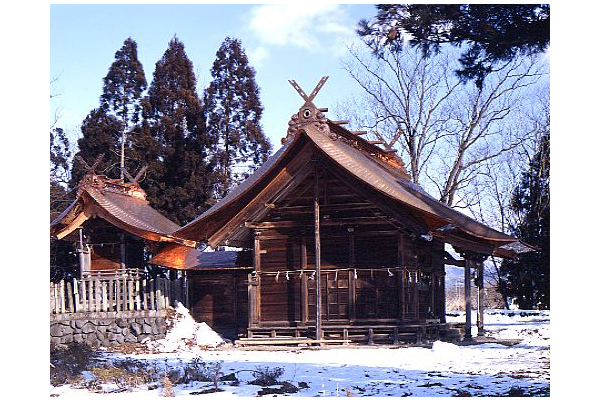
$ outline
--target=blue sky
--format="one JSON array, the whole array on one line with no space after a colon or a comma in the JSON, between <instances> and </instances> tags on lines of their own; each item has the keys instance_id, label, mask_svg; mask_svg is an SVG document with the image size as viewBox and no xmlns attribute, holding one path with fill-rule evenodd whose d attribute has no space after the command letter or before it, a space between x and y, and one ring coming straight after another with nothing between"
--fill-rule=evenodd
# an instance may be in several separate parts
<instances>
[{"instance_id":1,"label":"blue sky","mask_svg":"<svg viewBox=\"0 0 600 400\"><path fill-rule=\"evenodd\" d=\"M314 102L319 106L332 108L360 90L340 65L340 59L346 55L346 45L358 41L354 32L358 20L375 16L375 7L371 4L340 5L313 2L309 4L231 5L186 4L182 5L83 5L62 4L50 6L50 79L56 79L50 90L55 95L50 104L50 119L58 109L60 117L58 125L66 129L72 138L80 134L79 126L90 110L98 106L102 87L102 80L114 59L114 54L129 36L138 43L138 55L150 84L155 64L162 56L170 39L176 36L184 43L187 55L193 63L200 95L211 81L210 70L217 50L227 35L240 39L255 70L264 110L262 123L276 150L285 134L289 118L302 104L302 100L289 83L287 79L295 79L308 94L323 75L330 77ZM329 117L336 118L331 111Z\"/></svg>"}]
</instances>

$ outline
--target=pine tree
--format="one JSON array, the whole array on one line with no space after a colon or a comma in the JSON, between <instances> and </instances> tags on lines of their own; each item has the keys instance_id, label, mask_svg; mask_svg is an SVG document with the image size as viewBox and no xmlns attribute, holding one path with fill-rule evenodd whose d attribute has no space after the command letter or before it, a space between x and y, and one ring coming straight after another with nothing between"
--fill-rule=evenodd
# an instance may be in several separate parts
<instances>
[{"instance_id":1,"label":"pine tree","mask_svg":"<svg viewBox=\"0 0 600 400\"><path fill-rule=\"evenodd\" d=\"M103 93L100 98L102 107L108 114L113 115L121 122L120 155L120 178L124 179L125 157L126 148L131 147L127 142L132 129L140 120L142 95L147 86L143 67L137 56L137 44L133 39L127 38L120 50L116 52L115 59L103 81Z\"/></svg>"},{"instance_id":2,"label":"pine tree","mask_svg":"<svg viewBox=\"0 0 600 400\"><path fill-rule=\"evenodd\" d=\"M146 142L143 147L157 157L150 163L147 176L143 184L151 204L169 218L180 224L184 224L192 220L208 207L211 201L211 189L212 179L207 157L214 143L205 133L203 119L203 108L196 91L196 81L192 63L186 55L183 43L176 38L172 38L163 56L157 63L147 97L144 101L144 121L142 129Z\"/></svg>"},{"instance_id":3,"label":"pine tree","mask_svg":"<svg viewBox=\"0 0 600 400\"><path fill-rule=\"evenodd\" d=\"M494 64L500 61L508 61L522 54L534 54L545 51L550 42L550 6L545 4L379 4L377 16L371 21L361 20L356 31L376 53L385 46L394 51L401 50L406 36L411 45L421 48L427 54L437 51L441 45L446 43L459 46L464 44L465 48L460 59L461 69L455 71L462 80L474 80L478 87L482 86L485 76L492 72Z\"/></svg>"},{"instance_id":4,"label":"pine tree","mask_svg":"<svg viewBox=\"0 0 600 400\"><path fill-rule=\"evenodd\" d=\"M537 151L530 164L530 169L523 174L520 184L515 190L511 204L511 209L517 216L518 223L512 228L513 234L519 237L524 241L539 248L538 252L522 254L518 260L505 260L500 267L501 280L499 289L503 295L514 297L519 307L523 309L531 309L536 308L549 309L550 305L550 177L550 135L549 130L541 138Z\"/></svg>"},{"instance_id":5,"label":"pine tree","mask_svg":"<svg viewBox=\"0 0 600 400\"><path fill-rule=\"evenodd\" d=\"M218 148L215 155L217 170L216 196L222 198L228 193L230 189L246 177L267 159L272 147L270 142L263 132L260 122L263 110L259 96L259 89L255 80L255 70L250 66L245 52L239 39L227 37L218 50L211 71L213 79L205 93L205 115L207 131L210 136L218 138Z\"/></svg>"}]
</instances>

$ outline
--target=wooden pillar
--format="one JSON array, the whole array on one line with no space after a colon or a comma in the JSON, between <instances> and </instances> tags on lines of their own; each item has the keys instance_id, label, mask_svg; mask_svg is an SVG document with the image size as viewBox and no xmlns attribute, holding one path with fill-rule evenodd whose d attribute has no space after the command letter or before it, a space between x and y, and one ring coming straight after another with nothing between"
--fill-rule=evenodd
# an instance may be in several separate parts
<instances>
[{"instance_id":1,"label":"wooden pillar","mask_svg":"<svg viewBox=\"0 0 600 400\"><path fill-rule=\"evenodd\" d=\"M184 297L185 295L185 306L190 310L192 309L192 305L190 303L190 294L189 287L190 283L187 269L183 274L184 274L184 278L185 292Z\"/></svg>"},{"instance_id":2,"label":"wooden pillar","mask_svg":"<svg viewBox=\"0 0 600 400\"><path fill-rule=\"evenodd\" d=\"M471 316L471 278L470 274L471 264L471 259L465 258L464 279L465 301L465 307L466 321L465 326L466 330L465 337L466 341L471 339L471 323L472 325Z\"/></svg>"},{"instance_id":3,"label":"wooden pillar","mask_svg":"<svg viewBox=\"0 0 600 400\"><path fill-rule=\"evenodd\" d=\"M348 275L349 281L349 299L348 308L349 306L348 314L350 322L354 322L356 318L356 281L355 281L353 268L355 267L355 243L354 228L348 228L349 252L349 259L348 263L349 269Z\"/></svg>"},{"instance_id":4,"label":"wooden pillar","mask_svg":"<svg viewBox=\"0 0 600 400\"><path fill-rule=\"evenodd\" d=\"M440 304L440 322L445 324L446 320L445 316L446 314L446 299L445 280L446 274L445 270L445 266L441 276L441 280L440 297L441 295Z\"/></svg>"},{"instance_id":5,"label":"wooden pillar","mask_svg":"<svg viewBox=\"0 0 600 400\"><path fill-rule=\"evenodd\" d=\"M420 320L420 315L419 310L420 306L419 301L419 271L418 264L416 264L413 277L412 283L413 309L416 322Z\"/></svg>"},{"instance_id":6,"label":"wooden pillar","mask_svg":"<svg viewBox=\"0 0 600 400\"><path fill-rule=\"evenodd\" d=\"M302 324L305 325L308 323L309 316L308 301L308 278L306 273L307 263L306 232L301 232L301 268L303 272L301 275L301 314Z\"/></svg>"},{"instance_id":7,"label":"wooden pillar","mask_svg":"<svg viewBox=\"0 0 600 400\"><path fill-rule=\"evenodd\" d=\"M398 289L398 318L402 323L405 319L404 306L403 294L404 296L404 273L402 269L403 259L403 255L404 251L403 246L404 241L402 233L399 230L397 238L397 263L398 271L397 269Z\"/></svg>"},{"instance_id":8,"label":"wooden pillar","mask_svg":"<svg viewBox=\"0 0 600 400\"><path fill-rule=\"evenodd\" d=\"M438 306L437 308L439 293L439 279L437 274L433 269L430 274L430 297L431 301L430 310L430 314L429 318L438 318Z\"/></svg>"},{"instance_id":9,"label":"wooden pillar","mask_svg":"<svg viewBox=\"0 0 600 400\"><path fill-rule=\"evenodd\" d=\"M259 236L260 238L260 231L254 231L254 265L255 273L248 274L249 318L249 326L254 327L260 325L260 278L257 274L261 268L261 260L260 256L261 252Z\"/></svg>"},{"instance_id":10,"label":"wooden pillar","mask_svg":"<svg viewBox=\"0 0 600 400\"><path fill-rule=\"evenodd\" d=\"M478 298L478 311L477 318L478 336L484 336L484 308L485 303L484 290L484 273L483 262L479 262L477 265L477 276Z\"/></svg>"},{"instance_id":11,"label":"wooden pillar","mask_svg":"<svg viewBox=\"0 0 600 400\"><path fill-rule=\"evenodd\" d=\"M315 183L314 206L314 218L315 240L315 258L316 280L316 340L322 340L322 315L321 282L321 252L320 229L320 215L319 192L319 181L317 168L315 163Z\"/></svg>"},{"instance_id":12,"label":"wooden pillar","mask_svg":"<svg viewBox=\"0 0 600 400\"><path fill-rule=\"evenodd\" d=\"M255 327L254 318L255 298L254 291L255 293L254 279L254 275L251 273L249 273L247 278L248 302L248 327ZM250 333L249 335L248 337L250 337Z\"/></svg>"},{"instance_id":13,"label":"wooden pillar","mask_svg":"<svg viewBox=\"0 0 600 400\"><path fill-rule=\"evenodd\" d=\"M411 239L411 248L413 253L414 265L415 273L414 271L413 290L413 294L414 312L415 318L418 322L420 319L420 302L419 295L420 269L418 253L418 248L415 244L415 240L413 236Z\"/></svg>"}]
</instances>

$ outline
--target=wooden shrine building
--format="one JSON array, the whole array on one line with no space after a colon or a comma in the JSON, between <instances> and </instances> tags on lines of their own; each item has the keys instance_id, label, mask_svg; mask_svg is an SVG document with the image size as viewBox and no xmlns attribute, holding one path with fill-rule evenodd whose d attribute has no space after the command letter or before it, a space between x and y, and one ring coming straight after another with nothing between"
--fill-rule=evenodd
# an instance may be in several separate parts
<instances>
[{"instance_id":1,"label":"wooden shrine building","mask_svg":"<svg viewBox=\"0 0 600 400\"><path fill-rule=\"evenodd\" d=\"M483 280L483 261L487 256L514 257L533 248L515 238L490 228L441 203L411 181L403 162L395 153L361 137L366 132L351 132L343 127L344 123L328 120L312 101L324 82L324 77L309 97L291 81L306 102L292 118L282 147L248 178L210 209L171 235L187 240L206 244L213 248L228 246L243 248L245 252L204 252L184 246L174 240L152 259L151 263L192 272L192 313L199 320L206 320L216 329L233 331L249 340L276 340L279 336L306 337L322 341L361 338L370 342L383 337L397 342L405 334L427 334L428 330L444 331L445 326L445 264L465 267L465 288L468 310L471 302L471 273L476 271L479 286ZM445 244L451 244L464 259L456 260L445 252ZM216 261L207 269L206 258ZM484 324L481 308L478 323ZM472 323L467 312L467 326Z\"/></svg>"},{"instance_id":2,"label":"wooden shrine building","mask_svg":"<svg viewBox=\"0 0 600 400\"><path fill-rule=\"evenodd\" d=\"M161 248L163 243L175 243L180 246L195 247L197 242L174 236L170 233L177 230L181 227L165 217L149 205L145 193L140 187L136 179L132 178L132 182L126 182L122 179L111 179L103 175L98 175L88 165L88 172L79 184L76 198L50 225L50 234L58 239L75 242L79 256L81 277L92 275L112 275L144 269L146 254L156 252Z\"/></svg>"}]
</instances>

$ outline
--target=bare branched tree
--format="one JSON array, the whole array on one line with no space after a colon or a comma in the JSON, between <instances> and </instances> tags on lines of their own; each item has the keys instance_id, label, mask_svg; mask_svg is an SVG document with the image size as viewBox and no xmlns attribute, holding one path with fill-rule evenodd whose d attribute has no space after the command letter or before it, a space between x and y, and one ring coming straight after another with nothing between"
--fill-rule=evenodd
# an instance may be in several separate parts
<instances>
[{"instance_id":1,"label":"bare branched tree","mask_svg":"<svg viewBox=\"0 0 600 400\"><path fill-rule=\"evenodd\" d=\"M452 79L448 66L449 59L442 56L428 59L420 56L417 52L386 53L385 57L375 58L354 48L350 50L351 58L345 62L343 67L364 90L365 96L360 113L364 113L359 123L365 128L370 130L376 141L383 142L383 146L388 149L397 148L408 155L409 172L414 182L418 184L422 170L429 162L436 149L439 140L450 133L445 127L451 119L448 99L461 87L457 79Z\"/></svg>"},{"instance_id":2,"label":"bare branched tree","mask_svg":"<svg viewBox=\"0 0 600 400\"><path fill-rule=\"evenodd\" d=\"M510 204L515 188L519 184L523 167L529 165L536 151L536 144L541 139L541 135L549 129L550 120L549 107L549 93L548 86L543 86L529 98L528 107L523 109L518 118L513 118L513 123L518 125L531 140L526 140L511 152L506 152L495 158L485 160L482 164L478 178L473 183L473 188L470 192L473 200L469 208L472 214L476 219L505 233L510 233L510 227L518 225L520 216L510 211ZM492 256L489 261L489 271L486 275L486 286L498 287L500 276L500 266L501 260ZM504 304L508 307L508 299L503 295Z\"/></svg>"},{"instance_id":3,"label":"bare branched tree","mask_svg":"<svg viewBox=\"0 0 600 400\"><path fill-rule=\"evenodd\" d=\"M69 139L66 131L58 126L60 115L60 109L55 109L50 121L50 205L51 219L57 215L69 203L69 193L66 188L70 178L70 164L73 154L73 143ZM55 87L58 81L58 77L51 79L50 84L51 90L50 99L56 98L60 94L56 92Z\"/></svg>"},{"instance_id":4,"label":"bare branched tree","mask_svg":"<svg viewBox=\"0 0 600 400\"><path fill-rule=\"evenodd\" d=\"M510 153L530 139L530 133L510 123L512 117L518 114L527 96L542 78L546 76L545 65L529 58L523 58L503 64L487 78L481 89L472 84L461 84L454 73L456 56L448 50L440 52L438 56L425 58L419 51L385 52L376 57L367 49L359 50L352 47L349 58L342 66L364 90L364 99L355 104L361 109L350 114L359 115L358 123L362 129L370 130L372 136L386 148L398 148L404 157L413 181L437 192L441 201L451 206L467 207L478 197L471 194L473 183L480 174L485 173L484 164L506 153Z\"/></svg>"}]
</instances>

